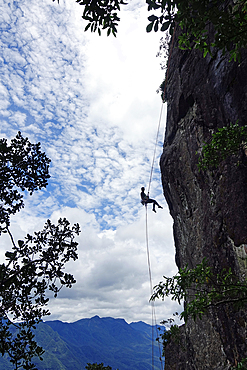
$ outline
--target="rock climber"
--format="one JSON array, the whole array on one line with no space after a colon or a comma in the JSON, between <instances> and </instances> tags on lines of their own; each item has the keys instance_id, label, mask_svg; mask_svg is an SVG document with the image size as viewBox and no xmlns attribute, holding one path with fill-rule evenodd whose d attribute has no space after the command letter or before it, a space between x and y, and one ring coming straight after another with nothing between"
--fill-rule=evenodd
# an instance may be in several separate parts
<instances>
[{"instance_id":1,"label":"rock climber","mask_svg":"<svg viewBox=\"0 0 247 370\"><path fill-rule=\"evenodd\" d=\"M163 207L158 204L156 200L152 199L150 199L148 195L146 195L144 191L145 191L145 189L143 186L141 189L141 200L142 198L141 202L143 205L149 203L153 203L153 209L152 209L156 214L155 205L162 209Z\"/></svg>"}]
</instances>

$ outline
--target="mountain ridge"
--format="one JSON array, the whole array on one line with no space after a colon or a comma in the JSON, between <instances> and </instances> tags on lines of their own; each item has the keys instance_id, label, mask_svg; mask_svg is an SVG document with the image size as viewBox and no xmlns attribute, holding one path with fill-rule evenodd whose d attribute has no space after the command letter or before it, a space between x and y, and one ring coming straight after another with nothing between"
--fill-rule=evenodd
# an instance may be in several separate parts
<instances>
[{"instance_id":1,"label":"mountain ridge","mask_svg":"<svg viewBox=\"0 0 247 370\"><path fill-rule=\"evenodd\" d=\"M58 320L42 322L36 326L35 335L38 344L44 348L45 352L42 361L35 359L34 362L39 370L84 370L87 363L104 363L105 366L109 365L114 370L129 370L133 369L138 370L156 370L160 369L160 353L156 339L156 332L153 341L153 351L152 348L152 326L141 321L128 324L124 319L118 318L105 317L101 318L97 315L91 318L83 318L72 323L64 322ZM13 370L5 358L0 358L0 369ZM154 367L152 367L152 351L154 354Z\"/></svg>"}]
</instances>

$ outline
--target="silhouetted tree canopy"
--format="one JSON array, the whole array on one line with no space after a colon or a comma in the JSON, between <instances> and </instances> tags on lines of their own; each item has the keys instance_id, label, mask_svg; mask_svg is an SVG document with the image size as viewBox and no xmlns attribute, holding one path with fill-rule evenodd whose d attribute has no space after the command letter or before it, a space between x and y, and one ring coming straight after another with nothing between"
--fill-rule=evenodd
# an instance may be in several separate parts
<instances>
[{"instance_id":1,"label":"silhouetted tree canopy","mask_svg":"<svg viewBox=\"0 0 247 370\"><path fill-rule=\"evenodd\" d=\"M64 266L68 261L77 259L77 243L74 239L80 232L78 223L71 227L68 219L59 219L56 225L47 220L43 229L16 242L10 230L10 217L24 207L23 196L19 191L27 191L31 194L36 190L46 187L49 176L49 165L50 161L40 149L40 143L32 144L18 132L17 136L8 144L6 139L0 139L0 235L7 233L10 238L10 248L5 254L5 259L0 265L0 353L6 356L16 369L37 369L32 363L33 356L41 357L44 352L42 348L36 343L33 331L44 315L49 315L47 292L51 291L56 297L62 286L71 287L75 282L74 276L64 271Z\"/></svg>"}]
</instances>

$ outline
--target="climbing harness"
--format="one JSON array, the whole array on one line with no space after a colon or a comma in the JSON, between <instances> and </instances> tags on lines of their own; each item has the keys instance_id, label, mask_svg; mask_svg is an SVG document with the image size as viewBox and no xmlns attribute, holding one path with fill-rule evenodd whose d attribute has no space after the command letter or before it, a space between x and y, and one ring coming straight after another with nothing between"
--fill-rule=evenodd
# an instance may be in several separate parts
<instances>
[{"instance_id":1,"label":"climbing harness","mask_svg":"<svg viewBox=\"0 0 247 370\"><path fill-rule=\"evenodd\" d=\"M162 117L166 90L168 75L170 64L170 58L172 51L174 42L174 38L177 25L178 24L176 24L174 29L171 46L169 55L168 60L166 75L165 84L164 89L162 95L164 97L162 101L161 109L158 124L158 126L156 138L154 151L149 181L148 187L148 191L147 195L149 196L151 186L153 171L156 152L158 141L159 133ZM146 245L148 265L150 285L150 289L151 295L152 297L153 291L152 278L151 269L150 254L149 250L148 227L147 207L147 203L145 203L146 213ZM156 318L154 302L155 301L151 301L152 311L152 369L154 369L154 332L153 334L154 329L154 325L155 325L156 331L156 338L158 338L158 332ZM160 345L159 346L159 350L161 370L164 368L163 365L161 352Z\"/></svg>"}]
</instances>

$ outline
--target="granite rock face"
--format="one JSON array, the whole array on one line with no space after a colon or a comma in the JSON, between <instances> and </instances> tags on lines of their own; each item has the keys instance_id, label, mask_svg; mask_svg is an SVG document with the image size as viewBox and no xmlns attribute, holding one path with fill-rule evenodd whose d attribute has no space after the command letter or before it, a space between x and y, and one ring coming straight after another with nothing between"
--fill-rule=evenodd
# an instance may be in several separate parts
<instances>
[{"instance_id":1,"label":"granite rock face","mask_svg":"<svg viewBox=\"0 0 247 370\"><path fill-rule=\"evenodd\" d=\"M247 124L247 51L243 51L241 62L229 62L229 57L218 52L212 57L203 58L202 53L197 50L185 51L179 50L176 38L171 54L171 61L167 79L166 99L168 104L167 123L163 154L160 161L164 194L174 221L174 236L176 252L176 262L178 267L195 267L205 256L216 273L229 266L241 279L247 278L247 167L245 155L239 158L227 158L216 171L198 171L198 157L204 143L209 141L216 129L231 123ZM187 324L181 327L179 343L173 343L167 347L165 370L214 369L229 369L237 364L242 358L247 357L247 309L234 310L224 306L219 309L212 310L201 320L189 320ZM240 159L240 165L235 165Z\"/></svg>"}]
</instances>

